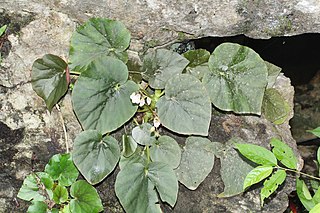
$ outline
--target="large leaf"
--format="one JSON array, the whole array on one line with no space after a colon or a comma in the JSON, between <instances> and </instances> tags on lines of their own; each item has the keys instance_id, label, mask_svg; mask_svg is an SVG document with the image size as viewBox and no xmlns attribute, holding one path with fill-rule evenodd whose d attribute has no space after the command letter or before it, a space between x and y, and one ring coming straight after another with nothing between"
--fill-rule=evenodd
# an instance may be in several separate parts
<instances>
[{"instance_id":1,"label":"large leaf","mask_svg":"<svg viewBox=\"0 0 320 213\"><path fill-rule=\"evenodd\" d=\"M225 111L233 111L237 113L251 113L260 115L262 102L265 88L267 84L267 79L268 73L266 64L260 57L260 56L251 49L247 47L231 43L223 43L216 48L210 57L209 62L209 66L210 72L205 74L203 78L203 82L210 96L212 103L218 108Z\"/></svg>"},{"instance_id":2,"label":"large leaf","mask_svg":"<svg viewBox=\"0 0 320 213\"><path fill-rule=\"evenodd\" d=\"M201 184L213 168L214 162L214 156L212 148L212 142L205 138L192 136L187 138L185 147L184 147L180 164L176 171L177 176L179 181L189 189L194 190Z\"/></svg>"},{"instance_id":3,"label":"large leaf","mask_svg":"<svg viewBox=\"0 0 320 213\"><path fill-rule=\"evenodd\" d=\"M31 83L34 91L45 101L47 108L51 111L53 107L61 98L66 92L68 88L68 84L66 75L67 63L59 57L55 55L48 54L43 56L43 58L37 60L33 63L31 77Z\"/></svg>"},{"instance_id":4,"label":"large leaf","mask_svg":"<svg viewBox=\"0 0 320 213\"><path fill-rule=\"evenodd\" d=\"M266 61L265 62L267 66L268 72L268 83L267 88L271 88L275 83L277 78L279 75L282 69L282 68L279 67L273 64Z\"/></svg>"},{"instance_id":5,"label":"large leaf","mask_svg":"<svg viewBox=\"0 0 320 213\"><path fill-rule=\"evenodd\" d=\"M88 130L79 134L76 138L74 142L73 159L75 164L81 173L86 179L89 183L93 184L97 184L113 171L120 157L120 148L117 140L110 136L103 137L98 131L94 130Z\"/></svg>"},{"instance_id":6,"label":"large leaf","mask_svg":"<svg viewBox=\"0 0 320 213\"><path fill-rule=\"evenodd\" d=\"M268 88L265 92L263 100L262 111L265 117L270 121L276 124L281 124L285 122L289 114L290 110L289 104L286 101L282 96L277 90L273 88Z\"/></svg>"},{"instance_id":7,"label":"large leaf","mask_svg":"<svg viewBox=\"0 0 320 213\"><path fill-rule=\"evenodd\" d=\"M32 203L28 208L27 213L47 213L47 211L48 207L46 203L42 201L32 201Z\"/></svg>"},{"instance_id":8,"label":"large leaf","mask_svg":"<svg viewBox=\"0 0 320 213\"><path fill-rule=\"evenodd\" d=\"M250 160L258 164L268 166L276 166L277 164L277 160L274 154L270 151L263 147L257 145L251 144L242 144L236 143L235 146L239 151L240 153Z\"/></svg>"},{"instance_id":9,"label":"large leaf","mask_svg":"<svg viewBox=\"0 0 320 213\"><path fill-rule=\"evenodd\" d=\"M188 64L189 62L187 59L175 52L169 50L163 49L157 49L157 50L148 54L144 57L142 69L142 75L145 80L147 80L151 87L155 89L163 89L165 86L168 80L177 74L180 74Z\"/></svg>"},{"instance_id":10,"label":"large leaf","mask_svg":"<svg viewBox=\"0 0 320 213\"><path fill-rule=\"evenodd\" d=\"M130 99L131 94L139 89L138 85L131 81L127 81L128 75L128 71L126 65L120 60L109 57L105 57L94 61L89 65L86 71L82 73L75 84L72 95L74 110L84 129L96 129L103 133L111 132L121 126L133 116L137 109L137 105L133 105Z\"/></svg>"},{"instance_id":11,"label":"large leaf","mask_svg":"<svg viewBox=\"0 0 320 213\"><path fill-rule=\"evenodd\" d=\"M148 123L144 123L140 125L135 127L132 131L132 137L138 144L143 145L151 145L156 139L154 132L151 131L152 125Z\"/></svg>"},{"instance_id":12,"label":"large leaf","mask_svg":"<svg viewBox=\"0 0 320 213\"><path fill-rule=\"evenodd\" d=\"M155 186L162 200L168 203L173 207L177 199L178 187L178 183L175 175L172 168L163 163L159 162L152 162L147 166L142 165L144 164L138 163L134 163L129 166L125 167L119 172L116 180L115 187L116 194L125 210L128 213L132 213L139 212L143 213L148 212L162 212L158 203L157 194L154 188Z\"/></svg>"},{"instance_id":13,"label":"large leaf","mask_svg":"<svg viewBox=\"0 0 320 213\"><path fill-rule=\"evenodd\" d=\"M156 106L157 106L158 115L161 121L162 125L175 132L182 134L189 134L201 135L205 136L208 135L208 131L211 118L211 104L204 87L199 80L195 77L191 75L187 74L182 74L174 76L170 79L166 85L165 92L165 96L161 97L158 101Z\"/></svg>"},{"instance_id":14,"label":"large leaf","mask_svg":"<svg viewBox=\"0 0 320 213\"><path fill-rule=\"evenodd\" d=\"M237 138L233 138L223 144L217 142L213 143L213 148L215 149L214 154L219 158L221 163L221 167L220 171L222 180L224 185L224 191L217 196L220 197L230 197L241 193L244 191L243 187L245 178L250 171L254 168L249 162L250 161L245 161L243 157L239 155L239 154L233 147L233 143L245 143L241 139Z\"/></svg>"},{"instance_id":15,"label":"large leaf","mask_svg":"<svg viewBox=\"0 0 320 213\"><path fill-rule=\"evenodd\" d=\"M273 138L272 140L271 138L271 146L273 147L272 151L276 157L282 164L291 169L297 169L297 165L298 161L292 149L288 145L277 139Z\"/></svg>"},{"instance_id":16,"label":"large leaf","mask_svg":"<svg viewBox=\"0 0 320 213\"><path fill-rule=\"evenodd\" d=\"M258 166L249 172L244 181L244 185L243 188L244 190L248 187L252 185L261 181L267 177L272 173L273 169L273 167L271 166Z\"/></svg>"},{"instance_id":17,"label":"large leaf","mask_svg":"<svg viewBox=\"0 0 320 213\"><path fill-rule=\"evenodd\" d=\"M87 66L93 61L102 56L106 56L106 55L118 58L125 62L127 61L128 57L125 51L128 47L130 42L130 33L122 23L118 21L100 18L92 18L82 26L78 27L71 37L71 43L69 56L71 69L74 70L80 71Z\"/></svg>"},{"instance_id":18,"label":"large leaf","mask_svg":"<svg viewBox=\"0 0 320 213\"><path fill-rule=\"evenodd\" d=\"M299 199L305 208L309 211L315 206L315 204L314 200L313 200L308 188L303 180L300 180L298 177L296 180L296 188L297 194L299 198Z\"/></svg>"},{"instance_id":19,"label":"large leaf","mask_svg":"<svg viewBox=\"0 0 320 213\"><path fill-rule=\"evenodd\" d=\"M152 145L150 149L150 157L152 161L164 162L165 163L172 167L173 169L178 167L180 163L181 157L181 151L180 147L176 141L176 140L168 136L160 136Z\"/></svg>"},{"instance_id":20,"label":"large leaf","mask_svg":"<svg viewBox=\"0 0 320 213\"><path fill-rule=\"evenodd\" d=\"M54 180L58 180L59 184L63 186L70 186L78 177L79 173L77 169L74 165L70 154L57 154L53 156L52 156L45 168L45 172L49 174L52 178Z\"/></svg>"},{"instance_id":21,"label":"large leaf","mask_svg":"<svg viewBox=\"0 0 320 213\"><path fill-rule=\"evenodd\" d=\"M70 192L70 193L73 198L70 202L70 208L71 212L82 213L97 213L102 211L103 207L99 196L95 188L83 180L78 180L78 181L71 185Z\"/></svg>"},{"instance_id":22,"label":"large leaf","mask_svg":"<svg viewBox=\"0 0 320 213\"><path fill-rule=\"evenodd\" d=\"M264 200L270 196L273 193L277 190L278 186L282 184L284 181L286 177L286 172L283 170L279 170L273 174L270 178L264 181L264 187L262 188L260 193L261 197L261 206L263 206L264 202Z\"/></svg>"},{"instance_id":23,"label":"large leaf","mask_svg":"<svg viewBox=\"0 0 320 213\"><path fill-rule=\"evenodd\" d=\"M24 200L29 201L33 200L34 201L44 201L45 199L45 197L39 192L38 181L36 174L30 174L25 178L21 187L18 193L17 197Z\"/></svg>"}]
</instances>

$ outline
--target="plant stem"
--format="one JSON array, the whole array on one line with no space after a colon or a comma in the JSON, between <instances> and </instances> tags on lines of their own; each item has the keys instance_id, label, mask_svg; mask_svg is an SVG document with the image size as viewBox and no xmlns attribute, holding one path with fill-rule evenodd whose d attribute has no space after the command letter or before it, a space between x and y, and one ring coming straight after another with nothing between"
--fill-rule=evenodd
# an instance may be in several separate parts
<instances>
[{"instance_id":1,"label":"plant stem","mask_svg":"<svg viewBox=\"0 0 320 213\"><path fill-rule=\"evenodd\" d=\"M80 75L82 73L80 72L74 71L70 71L69 70L70 74L76 75Z\"/></svg>"},{"instance_id":2,"label":"plant stem","mask_svg":"<svg viewBox=\"0 0 320 213\"><path fill-rule=\"evenodd\" d=\"M274 168L280 169L291 172L295 172L294 173L308 177L312 179L315 179L320 181L320 178L318 177L313 176L306 173L302 172L292 169L282 167L278 166L277 166Z\"/></svg>"},{"instance_id":3,"label":"plant stem","mask_svg":"<svg viewBox=\"0 0 320 213\"><path fill-rule=\"evenodd\" d=\"M68 137L66 129L64 122L64 121L60 108L58 104L55 105L58 111L59 116L61 121L64 133L66 148L66 153L69 153L69 150Z\"/></svg>"}]
</instances>

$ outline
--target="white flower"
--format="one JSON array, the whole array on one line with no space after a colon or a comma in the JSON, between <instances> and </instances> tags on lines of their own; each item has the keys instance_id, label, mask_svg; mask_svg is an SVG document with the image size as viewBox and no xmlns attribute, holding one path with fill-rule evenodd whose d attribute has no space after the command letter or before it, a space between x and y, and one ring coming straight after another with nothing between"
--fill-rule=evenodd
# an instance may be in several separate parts
<instances>
[{"instance_id":1,"label":"white flower","mask_svg":"<svg viewBox=\"0 0 320 213\"><path fill-rule=\"evenodd\" d=\"M143 97L140 99L139 106L142 107L145 103L145 99Z\"/></svg>"},{"instance_id":2,"label":"white flower","mask_svg":"<svg viewBox=\"0 0 320 213\"><path fill-rule=\"evenodd\" d=\"M157 128L159 127L161 123L159 117L155 117L153 121L153 125L156 129Z\"/></svg>"},{"instance_id":3,"label":"white flower","mask_svg":"<svg viewBox=\"0 0 320 213\"><path fill-rule=\"evenodd\" d=\"M150 105L152 100L150 99L152 98L146 97L147 106L148 105Z\"/></svg>"},{"instance_id":4,"label":"white flower","mask_svg":"<svg viewBox=\"0 0 320 213\"><path fill-rule=\"evenodd\" d=\"M130 96L130 100L131 98L132 103L139 104L140 104L141 96L141 94L139 93L134 92L134 94L133 92Z\"/></svg>"}]
</instances>

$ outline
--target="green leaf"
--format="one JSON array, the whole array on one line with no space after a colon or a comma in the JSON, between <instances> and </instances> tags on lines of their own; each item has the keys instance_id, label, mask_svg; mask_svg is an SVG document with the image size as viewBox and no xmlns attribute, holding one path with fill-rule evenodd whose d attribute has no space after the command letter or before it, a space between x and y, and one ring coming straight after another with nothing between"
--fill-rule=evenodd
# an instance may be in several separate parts
<instances>
[{"instance_id":1,"label":"green leaf","mask_svg":"<svg viewBox=\"0 0 320 213\"><path fill-rule=\"evenodd\" d=\"M244 143L244 141L239 138L232 138L224 144L217 142L213 143L214 152L216 156L220 159L221 165L220 172L224 187L224 191L217 196L220 197L230 197L241 193L245 190L243 190L244 181L248 173L254 168L251 162L241 156L233 147L235 143Z\"/></svg>"},{"instance_id":2,"label":"green leaf","mask_svg":"<svg viewBox=\"0 0 320 213\"><path fill-rule=\"evenodd\" d=\"M303 180L300 180L298 177L296 180L296 188L297 194L299 198L299 199L305 208L309 211L315 206L314 200L313 200L308 188Z\"/></svg>"},{"instance_id":3,"label":"green leaf","mask_svg":"<svg viewBox=\"0 0 320 213\"><path fill-rule=\"evenodd\" d=\"M45 172L49 174L52 178L54 180L58 180L59 184L63 186L69 186L73 183L75 182L78 177L79 173L77 169L74 165L70 154L66 154L57 154L51 157L48 164L45 167Z\"/></svg>"},{"instance_id":4,"label":"green leaf","mask_svg":"<svg viewBox=\"0 0 320 213\"><path fill-rule=\"evenodd\" d=\"M318 137L320 137L320 127L318 127L312 130L307 130L307 132L309 132L313 134Z\"/></svg>"},{"instance_id":5,"label":"green leaf","mask_svg":"<svg viewBox=\"0 0 320 213\"><path fill-rule=\"evenodd\" d=\"M42 185L44 185L46 189L50 190L52 189L54 185L54 181L52 179L50 175L44 172L37 172L36 174L39 179L40 177L40 182L44 184Z\"/></svg>"},{"instance_id":6,"label":"green leaf","mask_svg":"<svg viewBox=\"0 0 320 213\"><path fill-rule=\"evenodd\" d=\"M279 67L273 64L266 61L265 62L267 66L268 74L268 83L267 88L271 88L275 84L276 80L280 73L282 69L282 68Z\"/></svg>"},{"instance_id":7,"label":"green leaf","mask_svg":"<svg viewBox=\"0 0 320 213\"><path fill-rule=\"evenodd\" d=\"M105 57L94 61L89 65L86 71L82 72L80 76L75 84L72 95L74 110L80 122L85 130L90 129L95 129L99 131L103 134L113 131L120 127L134 115L137 109L138 105L133 105L130 99L130 95L139 89L138 85L131 81L127 81L128 75L128 71L126 65L120 60L109 57Z\"/></svg>"},{"instance_id":8,"label":"green leaf","mask_svg":"<svg viewBox=\"0 0 320 213\"><path fill-rule=\"evenodd\" d=\"M208 92L212 102L219 109L226 111L233 111L237 113L250 113L260 115L263 97L266 85L267 85L267 77L268 73L266 64L260 57L260 56L251 49L247 47L231 43L223 43L217 47L211 55L209 61L209 66L210 72L205 74L202 80Z\"/></svg>"},{"instance_id":9,"label":"green leaf","mask_svg":"<svg viewBox=\"0 0 320 213\"><path fill-rule=\"evenodd\" d=\"M176 201L178 190L178 183L175 175L171 167L161 162L151 162L147 167L139 163L134 163L129 166L124 168L118 173L115 185L116 194L126 212L130 213L139 212L143 213L146 212L162 212L158 203L157 194L155 190L153 190L155 186L162 200L173 206Z\"/></svg>"},{"instance_id":10,"label":"green leaf","mask_svg":"<svg viewBox=\"0 0 320 213\"><path fill-rule=\"evenodd\" d=\"M29 207L27 211L27 213L46 213L47 211L48 206L47 205L45 202L41 201L32 201L32 203Z\"/></svg>"},{"instance_id":11,"label":"green leaf","mask_svg":"<svg viewBox=\"0 0 320 213\"><path fill-rule=\"evenodd\" d=\"M320 203L319 203L313 207L310 211L309 213L319 213L320 211Z\"/></svg>"},{"instance_id":12,"label":"green leaf","mask_svg":"<svg viewBox=\"0 0 320 213\"><path fill-rule=\"evenodd\" d=\"M138 144L143 145L151 145L156 139L156 138L153 132L151 132L152 125L148 123L144 123L136 127L132 130L132 137Z\"/></svg>"},{"instance_id":13,"label":"green leaf","mask_svg":"<svg viewBox=\"0 0 320 213\"><path fill-rule=\"evenodd\" d=\"M243 190L244 190L250 186L261 181L266 178L272 173L273 169L273 167L271 166L258 166L249 172L244 181L244 183Z\"/></svg>"},{"instance_id":14,"label":"green leaf","mask_svg":"<svg viewBox=\"0 0 320 213\"><path fill-rule=\"evenodd\" d=\"M292 149L286 144L279 140L275 138L272 138L270 143L273 148L272 151L276 157L282 164L288 168L293 169L297 169L297 165L298 161Z\"/></svg>"},{"instance_id":15,"label":"green leaf","mask_svg":"<svg viewBox=\"0 0 320 213\"><path fill-rule=\"evenodd\" d=\"M54 208L53 208L47 213L61 213L59 210L60 209ZM64 213L66 212L61 211L63 212L62 213ZM70 213L72 212L67 212Z\"/></svg>"},{"instance_id":16,"label":"green leaf","mask_svg":"<svg viewBox=\"0 0 320 213\"><path fill-rule=\"evenodd\" d=\"M128 165L134 164L135 163L139 163L145 165L147 164L147 157L145 151L142 151L140 147L137 147L136 151L129 157L127 157L121 156L119 164L119 166L121 170Z\"/></svg>"},{"instance_id":17,"label":"green leaf","mask_svg":"<svg viewBox=\"0 0 320 213\"><path fill-rule=\"evenodd\" d=\"M152 161L162 162L165 163L173 168L173 169L178 167L180 163L181 157L181 150L176 140L171 137L167 136L160 136L152 145L150 148L150 157Z\"/></svg>"},{"instance_id":18,"label":"green leaf","mask_svg":"<svg viewBox=\"0 0 320 213\"><path fill-rule=\"evenodd\" d=\"M242 155L243 155L248 159L258 164L266 166L276 166L277 164L277 160L274 154L270 151L263 147L257 145L249 144L240 144L239 143L235 144L235 146L239 151Z\"/></svg>"},{"instance_id":19,"label":"green leaf","mask_svg":"<svg viewBox=\"0 0 320 213\"><path fill-rule=\"evenodd\" d=\"M201 80L206 72L209 72L208 61L211 53L206 50L202 49L198 49L196 50L190 50L183 54L183 56L189 60L190 62L188 66L186 68L187 73L189 73L197 78Z\"/></svg>"},{"instance_id":20,"label":"green leaf","mask_svg":"<svg viewBox=\"0 0 320 213\"><path fill-rule=\"evenodd\" d=\"M68 85L66 74L67 65L65 61L59 57L55 55L48 54L43 56L43 58L37 60L33 63L31 77L31 82L33 90L45 101L47 108L51 111L53 107L61 98L67 91Z\"/></svg>"},{"instance_id":21,"label":"green leaf","mask_svg":"<svg viewBox=\"0 0 320 213\"><path fill-rule=\"evenodd\" d=\"M45 197L39 193L38 181L36 175L37 174L30 174L25 178L21 187L18 193L17 197L24 200L29 201L33 200L34 201L44 201L45 199Z\"/></svg>"},{"instance_id":22,"label":"green leaf","mask_svg":"<svg viewBox=\"0 0 320 213\"><path fill-rule=\"evenodd\" d=\"M99 196L95 188L83 180L78 180L78 181L72 184L70 190L70 192L71 196L75 199L71 199L70 204L69 203L71 212L82 213L97 213L103 211L103 207Z\"/></svg>"},{"instance_id":23,"label":"green leaf","mask_svg":"<svg viewBox=\"0 0 320 213\"><path fill-rule=\"evenodd\" d=\"M320 191L319 186L315 193L313 197L312 198L313 202L316 204L320 203Z\"/></svg>"},{"instance_id":24,"label":"green leaf","mask_svg":"<svg viewBox=\"0 0 320 213\"><path fill-rule=\"evenodd\" d=\"M163 49L157 49L157 50L149 53L144 57L142 69L142 75L145 80L147 80L150 86L155 89L164 89L165 85L166 85L167 81L176 75L182 73L182 72L189 62L187 59L175 52L169 50Z\"/></svg>"},{"instance_id":25,"label":"green leaf","mask_svg":"<svg viewBox=\"0 0 320 213\"><path fill-rule=\"evenodd\" d=\"M271 194L275 192L279 185L281 185L284 181L286 177L286 172L283 170L278 170L268 179L264 181L264 187L262 188L260 193L261 197L261 206L263 206L264 202L264 200L270 196Z\"/></svg>"},{"instance_id":26,"label":"green leaf","mask_svg":"<svg viewBox=\"0 0 320 213\"><path fill-rule=\"evenodd\" d=\"M285 122L288 117L290 110L289 104L286 101L282 96L277 90L273 88L270 88L265 91L262 108L262 111L267 120L268 120L276 124L281 124Z\"/></svg>"},{"instance_id":27,"label":"green leaf","mask_svg":"<svg viewBox=\"0 0 320 213\"><path fill-rule=\"evenodd\" d=\"M0 29L0 36L2 36L6 30L7 29L7 25L3 25Z\"/></svg>"},{"instance_id":28,"label":"green leaf","mask_svg":"<svg viewBox=\"0 0 320 213\"><path fill-rule=\"evenodd\" d=\"M53 193L53 200L54 200L56 204L61 204L67 201L68 199L68 192L66 187L59 185L57 185L54 190Z\"/></svg>"},{"instance_id":29,"label":"green leaf","mask_svg":"<svg viewBox=\"0 0 320 213\"><path fill-rule=\"evenodd\" d=\"M190 135L190 134L207 136L208 134L209 125L211 120L211 113L212 109L211 104L204 87L198 79L191 75L187 74L182 74L174 76L170 79L166 85L165 92L165 96L163 96L158 100L157 105L158 115L161 121L162 125L171 130L177 133Z\"/></svg>"},{"instance_id":30,"label":"green leaf","mask_svg":"<svg viewBox=\"0 0 320 213\"><path fill-rule=\"evenodd\" d=\"M318 148L318 150L317 150L317 161L320 166L320 147ZM319 174L320 174L320 170L319 170ZM319 175L320 176L320 175Z\"/></svg>"},{"instance_id":31,"label":"green leaf","mask_svg":"<svg viewBox=\"0 0 320 213\"><path fill-rule=\"evenodd\" d=\"M72 154L74 162L77 167L81 173L90 184L96 184L100 182L113 171L120 157L120 148L117 140L110 136L103 137L98 131L94 130L88 130L79 134L76 138L74 142L74 149Z\"/></svg>"},{"instance_id":32,"label":"green leaf","mask_svg":"<svg viewBox=\"0 0 320 213\"><path fill-rule=\"evenodd\" d=\"M122 138L123 149L122 153L124 157L129 157L133 154L134 154L135 151L137 147L137 143L135 141L132 137L127 135L123 135Z\"/></svg>"},{"instance_id":33,"label":"green leaf","mask_svg":"<svg viewBox=\"0 0 320 213\"><path fill-rule=\"evenodd\" d=\"M200 184L205 179L212 169L214 164L214 155L211 147L213 142L205 138L192 136L187 138L185 148L184 146L180 164L176 171L177 176L179 181L188 188L194 191Z\"/></svg>"},{"instance_id":34,"label":"green leaf","mask_svg":"<svg viewBox=\"0 0 320 213\"><path fill-rule=\"evenodd\" d=\"M62 210L62 213L72 213L70 209L70 204L66 205L65 205ZM59 213L60 213L60 212L59 211Z\"/></svg>"},{"instance_id":35,"label":"green leaf","mask_svg":"<svg viewBox=\"0 0 320 213\"><path fill-rule=\"evenodd\" d=\"M125 62L128 60L128 54L124 51L128 48L130 41L130 33L122 23L118 21L100 18L92 18L83 25L77 28L76 32L74 32L71 38L71 43L70 50L69 54L70 66L72 70L81 71L85 68L93 61L101 57L110 56L118 58Z\"/></svg>"}]
</instances>

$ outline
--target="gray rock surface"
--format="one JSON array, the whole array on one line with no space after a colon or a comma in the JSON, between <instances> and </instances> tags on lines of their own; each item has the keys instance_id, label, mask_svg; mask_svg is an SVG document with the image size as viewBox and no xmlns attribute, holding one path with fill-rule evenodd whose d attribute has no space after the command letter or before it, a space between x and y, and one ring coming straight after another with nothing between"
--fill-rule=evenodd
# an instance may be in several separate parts
<instances>
[{"instance_id":1,"label":"gray rock surface","mask_svg":"<svg viewBox=\"0 0 320 213\"><path fill-rule=\"evenodd\" d=\"M33 61L47 53L56 54L67 59L69 41L71 34L77 25L94 16L119 19L128 27L132 34L131 51L141 52L147 48L171 43L189 38L197 38L207 36L226 36L244 34L256 38L268 38L272 36L289 35L320 31L320 3L316 0L275 1L267 0L262 1L230 0L226 1L210 0L161 0L104 0L98 1L90 0L1 0L0 5L0 25L10 22L8 37L2 50L6 53L0 67L0 176L2 181L0 185L0 212L22 212L26 210L26 203L15 198L24 177L33 170L41 171L49 158L54 154L65 151L66 143L72 146L72 140L82 130L73 113L69 93L60 104L61 112L54 108L51 115L46 109L43 101L33 92L30 82L30 72ZM223 187L218 171L220 163L216 163L213 171L197 191L189 191L181 186L177 206L173 211L164 206L165 212L245 212L249 211L282 212L286 209L287 201L287 194L293 190L293 186L289 184L271 202L267 204L265 209L261 210L259 204L258 191L254 190L236 197L225 199L219 199L215 196L223 191ZM276 132L266 120L256 117L245 117L243 122L247 128L242 128L232 121L235 116L229 115L217 118L217 126L212 126L210 140L225 142L230 138L229 133L224 131L222 123L231 119L230 128L233 134L251 142L257 142L257 136L265 147L272 136L279 136L295 149L295 142L291 136L288 123L278 126ZM113 192L115 172L101 184L98 188L107 212L123 212ZM293 90L287 78L280 77L278 81L279 87L284 87L283 91L288 90L287 97L292 104ZM63 123L67 129L67 140L63 130Z\"/></svg>"}]
</instances>

